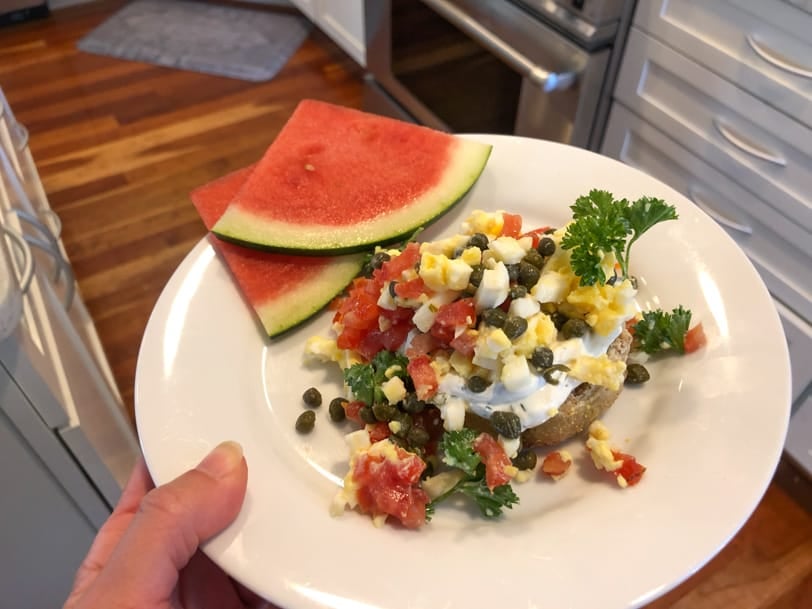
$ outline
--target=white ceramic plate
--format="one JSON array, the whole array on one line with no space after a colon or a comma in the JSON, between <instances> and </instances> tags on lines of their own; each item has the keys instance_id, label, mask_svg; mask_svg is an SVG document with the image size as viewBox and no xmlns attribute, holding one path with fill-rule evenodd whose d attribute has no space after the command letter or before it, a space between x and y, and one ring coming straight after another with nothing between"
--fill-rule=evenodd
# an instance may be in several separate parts
<instances>
[{"instance_id":1,"label":"white ceramic plate","mask_svg":"<svg viewBox=\"0 0 812 609\"><path fill-rule=\"evenodd\" d=\"M475 208L507 210L523 214L525 226L562 225L575 198L596 186L630 198L646 195L663 197L677 207L681 220L658 225L634 246L631 269L640 279L640 305L668 309L683 303L705 327L708 346L692 356L665 359L650 366L652 381L642 388L627 389L604 419L617 445L649 468L641 484L625 491L594 471L579 442L568 445L576 460L572 473L558 483L538 479L516 487L522 502L500 522L487 522L466 511L441 506L430 524L417 532L390 527L376 529L369 518L352 512L333 519L327 509L347 468L342 434L352 428L333 425L322 406L314 433L303 437L294 432L294 421L302 410L301 393L309 386L321 387L326 402L340 391L338 368L301 364L305 338L329 332L329 312L279 341L266 340L223 265L206 241L199 242L169 281L149 321L139 355L135 392L138 430L149 468L157 483L164 483L191 467L221 440L234 439L243 444L250 471L246 501L237 521L204 548L229 574L286 609L331 608L342 609L473 609L479 607L629 608L641 606L672 588L701 567L725 545L752 513L769 483L782 449L789 416L790 384L787 348L775 308L757 273L734 242L704 214L675 191L636 170L584 150L536 140L499 136L472 136L494 143L491 161L467 199L425 233L426 239L456 232L461 221Z\"/></svg>"}]
</instances>

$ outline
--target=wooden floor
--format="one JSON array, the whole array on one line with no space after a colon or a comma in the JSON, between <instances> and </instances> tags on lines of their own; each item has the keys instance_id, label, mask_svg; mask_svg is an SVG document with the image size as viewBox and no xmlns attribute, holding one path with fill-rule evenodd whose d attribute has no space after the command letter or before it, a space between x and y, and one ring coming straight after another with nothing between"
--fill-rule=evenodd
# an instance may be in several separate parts
<instances>
[{"instance_id":1,"label":"wooden floor","mask_svg":"<svg viewBox=\"0 0 812 609\"><path fill-rule=\"evenodd\" d=\"M255 84L85 54L76 50L75 42L124 3L112 0L61 10L47 20L0 29L0 83L18 117L31 132L31 146L51 202L63 222L66 247L128 409L132 409L134 371L139 344L147 319L160 291L181 259L206 232L187 196L191 188L258 159L301 97L312 97L358 107L361 101L360 70L334 45L316 30L282 71L271 83ZM733 541L701 571L651 606L657 609L771 609L812 607L812 518L807 484L783 463L781 483L774 482L751 519ZM622 547L612 551L619 568L623 568ZM652 560L669 548L652 547Z\"/></svg>"}]
</instances>

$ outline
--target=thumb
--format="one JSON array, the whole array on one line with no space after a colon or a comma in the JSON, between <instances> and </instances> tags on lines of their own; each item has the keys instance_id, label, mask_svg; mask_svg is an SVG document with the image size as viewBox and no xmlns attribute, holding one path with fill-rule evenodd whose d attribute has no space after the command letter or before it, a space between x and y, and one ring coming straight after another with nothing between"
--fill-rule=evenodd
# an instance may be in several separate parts
<instances>
[{"instance_id":1,"label":"thumb","mask_svg":"<svg viewBox=\"0 0 812 609\"><path fill-rule=\"evenodd\" d=\"M149 492L142 500L137 513L100 577L111 582L117 597L137 601L133 606L148 605L169 599L176 586L179 572L193 556L201 543L224 529L239 513L245 494L247 482L247 468L241 446L234 442L224 442L216 447L197 467L172 481ZM106 582L98 581L99 586L104 588Z\"/></svg>"}]
</instances>

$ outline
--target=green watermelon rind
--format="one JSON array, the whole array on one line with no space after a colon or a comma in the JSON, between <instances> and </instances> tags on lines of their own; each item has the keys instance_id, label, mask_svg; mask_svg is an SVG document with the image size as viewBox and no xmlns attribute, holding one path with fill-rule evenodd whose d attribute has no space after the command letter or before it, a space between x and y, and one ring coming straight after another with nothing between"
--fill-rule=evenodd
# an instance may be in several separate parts
<instances>
[{"instance_id":1,"label":"green watermelon rind","mask_svg":"<svg viewBox=\"0 0 812 609\"><path fill-rule=\"evenodd\" d=\"M272 221L238 208L228 208L212 230L220 239L240 245L264 250L315 256L344 254L368 250L373 246L394 243L412 235L417 229L433 222L453 208L477 182L485 167L493 146L474 141L458 139L454 144L449 166L437 184L411 203L393 212L360 224L344 227L320 224L309 225Z\"/></svg>"},{"instance_id":2,"label":"green watermelon rind","mask_svg":"<svg viewBox=\"0 0 812 609\"><path fill-rule=\"evenodd\" d=\"M366 256L361 254L335 257L316 275L309 280L300 284L279 298L261 303L250 303L269 338L274 338L294 329L312 318L321 311L350 284L363 268ZM294 307L290 306L291 301L298 304Z\"/></svg>"}]
</instances>

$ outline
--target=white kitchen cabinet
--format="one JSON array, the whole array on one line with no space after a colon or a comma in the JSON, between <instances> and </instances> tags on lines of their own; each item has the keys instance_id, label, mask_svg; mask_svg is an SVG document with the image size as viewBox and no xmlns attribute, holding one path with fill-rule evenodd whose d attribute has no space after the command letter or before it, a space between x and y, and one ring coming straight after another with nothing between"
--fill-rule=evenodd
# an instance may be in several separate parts
<instances>
[{"instance_id":1,"label":"white kitchen cabinet","mask_svg":"<svg viewBox=\"0 0 812 609\"><path fill-rule=\"evenodd\" d=\"M728 233L751 259L773 297L784 327L791 361L793 411L785 449L812 476L812 275L812 120L812 37L812 16L807 1L763 0L655 0L639 2L615 87L611 112L600 152L634 166L668 184L690 198Z\"/></svg>"},{"instance_id":2,"label":"white kitchen cabinet","mask_svg":"<svg viewBox=\"0 0 812 609\"><path fill-rule=\"evenodd\" d=\"M322 30L357 62L364 68L366 64L366 53L364 31L364 0L292 0L293 4Z\"/></svg>"},{"instance_id":3,"label":"white kitchen cabinet","mask_svg":"<svg viewBox=\"0 0 812 609\"><path fill-rule=\"evenodd\" d=\"M0 311L5 322L0 341L0 482L4 491L0 506L0 547L4 551L0 588L18 609L61 606L78 566L97 531L109 515L140 452L134 430L126 414L93 324L80 296L69 262L59 239L60 221L50 208L28 148L26 128L16 122L0 91L0 228L4 279L0 285L15 298L0 297L0 307L19 302L10 312Z\"/></svg>"}]
</instances>

